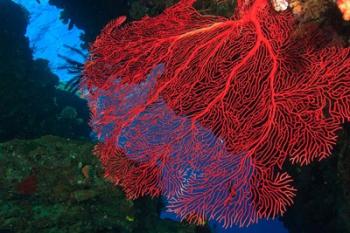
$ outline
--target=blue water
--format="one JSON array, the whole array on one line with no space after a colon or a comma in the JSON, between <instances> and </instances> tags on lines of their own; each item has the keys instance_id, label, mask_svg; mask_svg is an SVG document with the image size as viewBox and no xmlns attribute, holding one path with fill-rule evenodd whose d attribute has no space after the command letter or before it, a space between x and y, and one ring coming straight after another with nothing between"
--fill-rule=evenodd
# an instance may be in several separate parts
<instances>
[{"instance_id":1,"label":"blue water","mask_svg":"<svg viewBox=\"0 0 350 233\"><path fill-rule=\"evenodd\" d=\"M258 224L252 225L248 227L244 228L232 227L233 228L224 229L219 225L212 223L210 224L213 230L217 233L288 233L288 232L280 221L276 220L261 220Z\"/></svg>"},{"instance_id":2,"label":"blue water","mask_svg":"<svg viewBox=\"0 0 350 233\"><path fill-rule=\"evenodd\" d=\"M210 228L211 228L213 232L218 233L288 233L288 231L283 225L283 223L278 220L260 220L259 223L245 227L242 228L238 227L233 227L225 229L219 224L215 222L209 222ZM174 213L171 213L163 211L160 217L163 219L169 219L177 221L181 221L180 220Z\"/></svg>"},{"instance_id":3,"label":"blue water","mask_svg":"<svg viewBox=\"0 0 350 233\"><path fill-rule=\"evenodd\" d=\"M36 0L12 0L15 2L22 5L30 14L30 19L26 34L30 42L30 46L33 50L33 55L34 59L42 58L49 61L49 66L54 74L58 76L61 81L66 81L72 78L72 75L67 72L67 69L58 68L66 64L65 60L58 55L63 55L80 62L84 61L83 57L77 53L67 48L65 45L67 45L80 50L87 55L87 51L81 48L82 42L80 38L82 31L74 26L71 30L68 30L68 24L65 24L59 19L61 10L56 7L49 4L47 0L41 0L39 4Z\"/></svg>"},{"instance_id":4,"label":"blue water","mask_svg":"<svg viewBox=\"0 0 350 233\"><path fill-rule=\"evenodd\" d=\"M83 32L74 26L71 30L68 29L68 25L63 23L59 18L61 10L48 4L48 0L42 0L39 2L32 0L12 0L15 2L20 4L30 12L30 19L26 35L29 39L31 48L33 49L33 53L34 59L42 58L49 60L49 65L53 72L58 76L61 81L66 81L73 77L66 70L58 68L66 64L64 59L63 59L58 55L62 55L81 62L85 60L80 55L65 47L67 45L79 49L87 55L87 51L81 48L82 40L81 42L80 37ZM233 227L228 229L223 229L220 224L214 222L210 222L210 225L214 232L219 233L286 233L288 232L280 221L276 220L263 220L257 224L244 228ZM162 218L172 219L178 221L179 219L171 213L163 212L161 215Z\"/></svg>"}]
</instances>

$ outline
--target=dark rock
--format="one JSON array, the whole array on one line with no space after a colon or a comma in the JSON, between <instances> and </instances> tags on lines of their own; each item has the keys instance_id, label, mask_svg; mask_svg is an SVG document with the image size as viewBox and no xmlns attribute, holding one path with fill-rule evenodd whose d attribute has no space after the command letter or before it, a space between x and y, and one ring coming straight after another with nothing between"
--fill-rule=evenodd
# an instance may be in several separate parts
<instances>
[{"instance_id":1,"label":"dark rock","mask_svg":"<svg viewBox=\"0 0 350 233\"><path fill-rule=\"evenodd\" d=\"M49 134L73 138L88 138L90 131L87 123L89 114L86 102L74 94L55 89L58 84L58 78L49 70L48 61L40 59L34 61L28 40L24 35L26 29L28 18L27 13L23 8L9 0L0 0L0 75L1 79L0 86L0 141L4 141L16 138L34 138L42 135ZM60 114L68 105L76 109L77 114L75 118L59 118Z\"/></svg>"},{"instance_id":2,"label":"dark rock","mask_svg":"<svg viewBox=\"0 0 350 233\"><path fill-rule=\"evenodd\" d=\"M298 169L291 169L291 173L295 179L295 184L298 190L294 205L288 210L282 219L285 224L291 233L350 233L350 197L349 193L350 189L350 129L349 124L345 126L345 130L341 133L339 141L331 157Z\"/></svg>"},{"instance_id":3,"label":"dark rock","mask_svg":"<svg viewBox=\"0 0 350 233\"><path fill-rule=\"evenodd\" d=\"M87 45L95 40L96 37L108 22L122 15L127 16L129 21L140 19L146 15L153 16L160 14L165 9L179 1L177 0L117 0L119 1L111 0L100 1L90 0L50 0L49 3L63 9L63 12L61 18L64 22L70 25L74 24L79 28L85 31L83 38ZM218 1L216 0L199 0L194 6L203 14L221 15L228 17L232 16L235 3L235 1L231 0Z\"/></svg>"}]
</instances>

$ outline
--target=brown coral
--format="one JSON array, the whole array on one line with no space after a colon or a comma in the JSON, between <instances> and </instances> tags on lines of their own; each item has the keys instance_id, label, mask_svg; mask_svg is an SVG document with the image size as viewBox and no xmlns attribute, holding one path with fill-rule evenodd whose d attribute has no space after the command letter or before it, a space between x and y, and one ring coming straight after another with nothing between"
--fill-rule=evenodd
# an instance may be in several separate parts
<instances>
[{"instance_id":1,"label":"brown coral","mask_svg":"<svg viewBox=\"0 0 350 233\"><path fill-rule=\"evenodd\" d=\"M350 1L348 0L338 0L337 3L337 5L342 14L344 20L346 21L350 21Z\"/></svg>"},{"instance_id":2,"label":"brown coral","mask_svg":"<svg viewBox=\"0 0 350 233\"><path fill-rule=\"evenodd\" d=\"M322 20L323 17L325 13L329 8L331 6L332 2L331 0L291 0L290 2L290 6L294 15L296 15L299 19L299 20L303 22L316 21Z\"/></svg>"}]
</instances>

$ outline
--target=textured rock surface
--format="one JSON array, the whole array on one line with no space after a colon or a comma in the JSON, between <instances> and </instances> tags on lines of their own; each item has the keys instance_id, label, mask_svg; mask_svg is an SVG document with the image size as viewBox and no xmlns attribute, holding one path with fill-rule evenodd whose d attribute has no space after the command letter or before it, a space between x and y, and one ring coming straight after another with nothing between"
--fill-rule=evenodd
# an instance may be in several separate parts
<instances>
[{"instance_id":1,"label":"textured rock surface","mask_svg":"<svg viewBox=\"0 0 350 233\"><path fill-rule=\"evenodd\" d=\"M0 145L0 232L76 232L94 232L153 233L160 232L189 233L193 232L195 227L159 219L159 204L156 200L144 199L133 202L125 199L123 193L105 180L98 161L91 153L92 144L88 142L70 140L52 136L48 136L33 140L15 140Z\"/></svg>"}]
</instances>

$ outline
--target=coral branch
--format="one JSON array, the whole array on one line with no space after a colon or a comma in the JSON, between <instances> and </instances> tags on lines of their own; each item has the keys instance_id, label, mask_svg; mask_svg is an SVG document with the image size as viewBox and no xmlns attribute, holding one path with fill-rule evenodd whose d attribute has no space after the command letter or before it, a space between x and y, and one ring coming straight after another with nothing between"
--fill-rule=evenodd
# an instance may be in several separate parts
<instances>
[{"instance_id":1,"label":"coral branch","mask_svg":"<svg viewBox=\"0 0 350 233\"><path fill-rule=\"evenodd\" d=\"M206 219L221 221L225 226L239 225L246 226L262 218L280 216L291 204L296 190L291 186L292 178L280 169L288 157L294 163L306 164L329 156L342 122L350 119L350 70L349 49L342 49L316 29L310 28L310 34L301 38L294 34L295 24L291 12L276 13L266 0L240 1L234 19L201 15L192 7L193 1L183 0L155 18L146 17L139 21L122 26L124 18L119 18L108 25L92 46L90 59L85 66L83 86L86 92L92 114L91 125L103 143L96 149L106 169L106 175L116 183L122 186L130 198L146 195L156 196L163 195L169 199L169 210L192 222L201 223Z\"/></svg>"}]
</instances>

